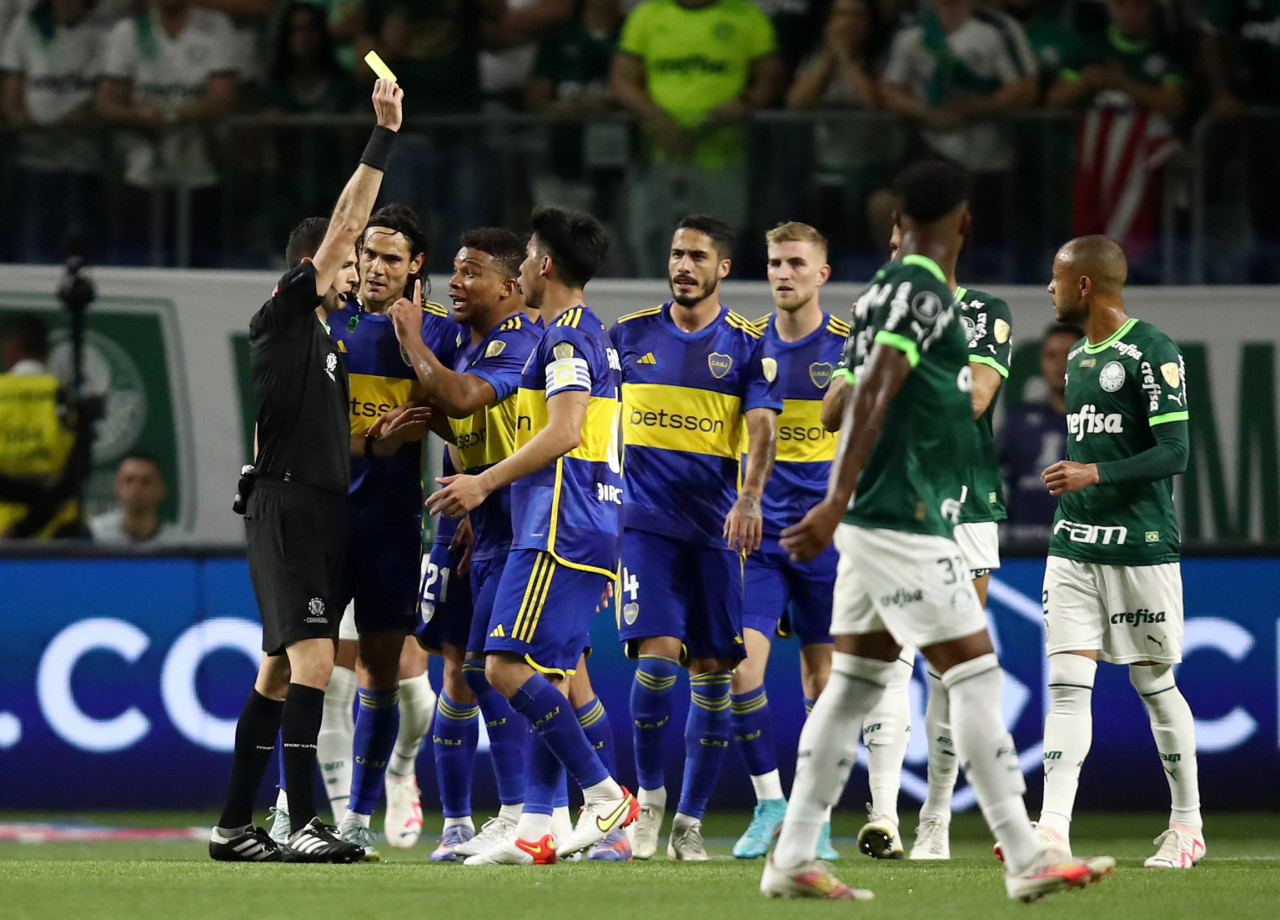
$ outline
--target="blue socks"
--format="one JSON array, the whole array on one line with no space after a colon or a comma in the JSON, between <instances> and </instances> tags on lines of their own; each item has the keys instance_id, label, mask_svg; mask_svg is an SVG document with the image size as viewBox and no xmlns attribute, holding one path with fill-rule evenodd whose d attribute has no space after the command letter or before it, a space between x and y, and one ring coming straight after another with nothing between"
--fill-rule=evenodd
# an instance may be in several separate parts
<instances>
[{"instance_id":1,"label":"blue socks","mask_svg":"<svg viewBox=\"0 0 1280 920\"><path fill-rule=\"evenodd\" d=\"M671 696L680 668L679 661L664 656L640 655L631 692L631 708L636 766L639 788L649 790L661 788L665 786L662 751L664 733L671 716Z\"/></svg>"},{"instance_id":2,"label":"blue socks","mask_svg":"<svg viewBox=\"0 0 1280 920\"><path fill-rule=\"evenodd\" d=\"M778 766L773 734L773 723L764 684L756 689L740 695L732 695L732 721L733 735L750 776L761 776L776 770Z\"/></svg>"},{"instance_id":3,"label":"blue socks","mask_svg":"<svg viewBox=\"0 0 1280 920\"><path fill-rule=\"evenodd\" d=\"M374 811L381 793L388 760L394 747L399 725L398 690L374 691L359 688L353 745L353 762L351 792L349 811L370 816Z\"/></svg>"},{"instance_id":4,"label":"blue socks","mask_svg":"<svg viewBox=\"0 0 1280 920\"><path fill-rule=\"evenodd\" d=\"M685 732L686 758L680 798L677 810L680 814L701 820L715 785L723 758L731 736L731 706L730 691L731 675L729 670L690 675L691 703Z\"/></svg>"},{"instance_id":5,"label":"blue socks","mask_svg":"<svg viewBox=\"0 0 1280 920\"><path fill-rule=\"evenodd\" d=\"M606 711L598 696L574 711L587 739L611 776L617 777L617 768L612 729Z\"/></svg>"},{"instance_id":6,"label":"blue socks","mask_svg":"<svg viewBox=\"0 0 1280 920\"><path fill-rule=\"evenodd\" d=\"M568 793L566 772L564 766L543 740L535 735L531 744L524 812L552 816L555 806L568 806Z\"/></svg>"},{"instance_id":7,"label":"blue socks","mask_svg":"<svg viewBox=\"0 0 1280 920\"><path fill-rule=\"evenodd\" d=\"M515 692L510 701L513 708L527 719L534 728L541 742L553 752L580 788L585 790L607 780L610 775L588 741L566 697L541 674L534 674Z\"/></svg>"},{"instance_id":8,"label":"blue socks","mask_svg":"<svg viewBox=\"0 0 1280 920\"><path fill-rule=\"evenodd\" d=\"M469 659L463 665L463 677L475 696L484 719L489 741L491 757L501 805L519 805L525 801L525 772L528 738L527 727L516 720L511 706L501 694L494 690L485 678L483 660Z\"/></svg>"},{"instance_id":9,"label":"blue socks","mask_svg":"<svg viewBox=\"0 0 1280 920\"><path fill-rule=\"evenodd\" d=\"M462 706L450 700L442 691L438 698L436 712L432 725L432 743L444 818L462 818L471 816L471 797L473 770L478 741L479 705Z\"/></svg>"}]
</instances>

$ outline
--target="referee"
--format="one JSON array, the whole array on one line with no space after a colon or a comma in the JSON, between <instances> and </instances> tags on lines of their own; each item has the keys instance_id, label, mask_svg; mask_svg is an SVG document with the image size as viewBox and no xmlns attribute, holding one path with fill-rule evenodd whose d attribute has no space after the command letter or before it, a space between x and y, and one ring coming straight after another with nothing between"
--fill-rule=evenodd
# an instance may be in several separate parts
<instances>
[{"instance_id":1,"label":"referee","mask_svg":"<svg viewBox=\"0 0 1280 920\"><path fill-rule=\"evenodd\" d=\"M358 283L355 245L370 215L402 117L402 91L393 81L377 80L372 98L378 121L358 167L341 194L330 219L307 219L292 231L285 254L290 267L269 300L250 321L251 370L258 404L256 470L242 480L249 567L263 623L263 655L255 685L238 719L233 762L224 809L210 839L210 855L219 861L351 862L363 858L362 848L336 838L315 814L313 792L317 742L325 688L330 679L341 612L333 603L335 573L340 572L344 549L350 442L348 376L326 321ZM282 847L252 823L252 805L279 733L281 737L290 815L295 831Z\"/></svg>"}]
</instances>

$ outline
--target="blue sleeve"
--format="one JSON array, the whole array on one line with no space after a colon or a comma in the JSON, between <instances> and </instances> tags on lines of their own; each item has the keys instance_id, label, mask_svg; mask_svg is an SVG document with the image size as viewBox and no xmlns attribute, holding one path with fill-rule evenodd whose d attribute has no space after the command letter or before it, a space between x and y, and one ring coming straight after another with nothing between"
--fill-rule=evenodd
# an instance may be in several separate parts
<instances>
[{"instance_id":1,"label":"blue sleeve","mask_svg":"<svg viewBox=\"0 0 1280 920\"><path fill-rule=\"evenodd\" d=\"M433 312L424 310L421 328L422 340L438 359L448 367L452 367L457 354L457 349L459 325L453 320Z\"/></svg>"},{"instance_id":2,"label":"blue sleeve","mask_svg":"<svg viewBox=\"0 0 1280 920\"><path fill-rule=\"evenodd\" d=\"M753 409L766 408L781 413L783 406L779 393L778 368L776 359L765 355L764 339L749 339L748 359L744 375L745 383L743 398L743 409L744 413Z\"/></svg>"},{"instance_id":3,"label":"blue sleeve","mask_svg":"<svg viewBox=\"0 0 1280 920\"><path fill-rule=\"evenodd\" d=\"M465 372L474 375L493 386L498 402L518 389L524 367L536 342L524 329L512 329L500 332L487 343L484 354Z\"/></svg>"}]
</instances>

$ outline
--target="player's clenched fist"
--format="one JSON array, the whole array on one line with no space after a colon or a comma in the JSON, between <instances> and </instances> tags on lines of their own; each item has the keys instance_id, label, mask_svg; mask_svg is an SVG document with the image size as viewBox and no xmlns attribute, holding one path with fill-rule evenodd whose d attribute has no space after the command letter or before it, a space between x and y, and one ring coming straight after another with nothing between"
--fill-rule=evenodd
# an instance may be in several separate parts
<instances>
[{"instance_id":1,"label":"player's clenched fist","mask_svg":"<svg viewBox=\"0 0 1280 920\"><path fill-rule=\"evenodd\" d=\"M1041 477L1046 484L1051 495L1058 496L1066 493L1079 491L1099 482L1097 465L1093 463L1084 464L1063 460L1052 465L1042 472Z\"/></svg>"},{"instance_id":2,"label":"player's clenched fist","mask_svg":"<svg viewBox=\"0 0 1280 920\"><path fill-rule=\"evenodd\" d=\"M825 500L809 510L800 522L783 530L780 539L780 545L790 556L793 561L802 562L816 558L830 543L845 511L841 504Z\"/></svg>"}]
</instances>

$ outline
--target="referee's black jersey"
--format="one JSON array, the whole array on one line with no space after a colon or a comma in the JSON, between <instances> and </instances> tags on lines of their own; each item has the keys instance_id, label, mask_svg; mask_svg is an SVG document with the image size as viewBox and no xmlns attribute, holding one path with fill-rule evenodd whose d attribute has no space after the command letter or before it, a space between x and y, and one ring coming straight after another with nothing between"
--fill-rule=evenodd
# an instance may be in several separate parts
<instances>
[{"instance_id":1,"label":"referee's black jersey","mask_svg":"<svg viewBox=\"0 0 1280 920\"><path fill-rule=\"evenodd\" d=\"M350 473L349 385L347 371L335 343L315 312L323 298L316 293L315 265L305 261L282 277L272 297L250 321L250 361L255 394L258 400L257 425L258 451L255 465L261 477L291 481L345 496L348 489Z\"/></svg>"}]
</instances>

